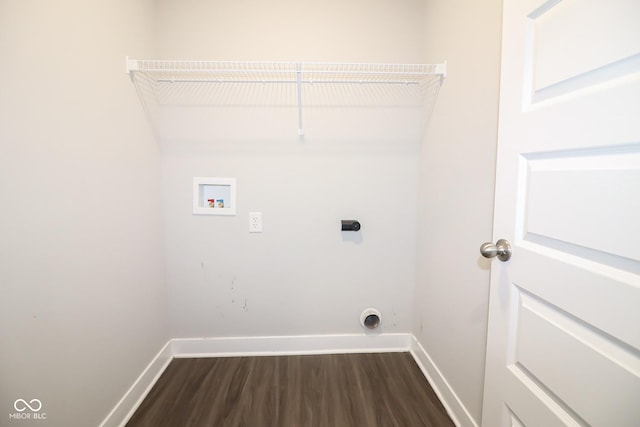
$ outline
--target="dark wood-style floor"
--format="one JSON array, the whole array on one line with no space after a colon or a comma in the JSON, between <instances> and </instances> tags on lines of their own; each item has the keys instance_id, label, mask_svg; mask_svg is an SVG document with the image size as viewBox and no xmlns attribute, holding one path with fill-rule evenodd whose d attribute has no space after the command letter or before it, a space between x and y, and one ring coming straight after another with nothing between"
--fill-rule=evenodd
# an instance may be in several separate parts
<instances>
[{"instance_id":1,"label":"dark wood-style floor","mask_svg":"<svg viewBox=\"0 0 640 427\"><path fill-rule=\"evenodd\" d=\"M360 354L174 359L128 423L126 427L202 427L389 427L450 426L454 425L413 359L409 353Z\"/></svg>"}]
</instances>

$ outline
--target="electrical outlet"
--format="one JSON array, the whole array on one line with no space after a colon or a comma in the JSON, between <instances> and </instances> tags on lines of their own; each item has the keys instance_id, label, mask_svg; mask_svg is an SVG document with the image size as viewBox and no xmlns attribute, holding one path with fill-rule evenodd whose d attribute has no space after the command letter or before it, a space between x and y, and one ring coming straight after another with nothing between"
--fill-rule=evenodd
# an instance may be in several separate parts
<instances>
[{"instance_id":1,"label":"electrical outlet","mask_svg":"<svg viewBox=\"0 0 640 427\"><path fill-rule=\"evenodd\" d=\"M262 231L262 213L260 212L250 212L249 215L249 232L252 233L261 233Z\"/></svg>"}]
</instances>

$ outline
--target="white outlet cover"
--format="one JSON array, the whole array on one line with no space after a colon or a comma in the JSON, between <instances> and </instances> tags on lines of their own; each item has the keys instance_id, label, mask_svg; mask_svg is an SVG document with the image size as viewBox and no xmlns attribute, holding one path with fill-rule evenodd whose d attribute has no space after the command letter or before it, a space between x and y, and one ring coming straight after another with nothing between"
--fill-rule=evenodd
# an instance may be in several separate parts
<instances>
[{"instance_id":1,"label":"white outlet cover","mask_svg":"<svg viewBox=\"0 0 640 427\"><path fill-rule=\"evenodd\" d=\"M250 212L249 215L249 232L252 233L261 233L262 231L262 213L260 212Z\"/></svg>"}]
</instances>

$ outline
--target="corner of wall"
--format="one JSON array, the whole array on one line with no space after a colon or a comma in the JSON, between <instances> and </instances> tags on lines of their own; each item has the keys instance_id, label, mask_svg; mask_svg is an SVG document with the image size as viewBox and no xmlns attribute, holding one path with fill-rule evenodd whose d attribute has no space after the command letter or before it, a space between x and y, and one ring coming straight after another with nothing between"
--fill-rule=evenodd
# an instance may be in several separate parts
<instances>
[{"instance_id":1,"label":"corner of wall","mask_svg":"<svg viewBox=\"0 0 640 427\"><path fill-rule=\"evenodd\" d=\"M151 361L130 387L103 421L100 423L99 427L123 427L135 412L167 367L173 358L172 347L172 340L169 340Z\"/></svg>"},{"instance_id":2,"label":"corner of wall","mask_svg":"<svg viewBox=\"0 0 640 427\"><path fill-rule=\"evenodd\" d=\"M470 414L465 406L446 379L443 374L418 340L413 336L411 341L410 352L419 367L441 402L454 423L458 427L478 427L478 425Z\"/></svg>"}]
</instances>

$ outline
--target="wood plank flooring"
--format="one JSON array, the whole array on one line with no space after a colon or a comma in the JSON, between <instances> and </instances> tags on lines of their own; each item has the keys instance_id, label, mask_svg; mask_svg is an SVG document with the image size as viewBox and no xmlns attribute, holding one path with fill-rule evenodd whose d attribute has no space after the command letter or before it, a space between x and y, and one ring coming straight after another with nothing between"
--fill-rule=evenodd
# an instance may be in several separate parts
<instances>
[{"instance_id":1,"label":"wood plank flooring","mask_svg":"<svg viewBox=\"0 0 640 427\"><path fill-rule=\"evenodd\" d=\"M128 423L127 427L328 427L386 427L455 426L409 353L360 354L174 359Z\"/></svg>"}]
</instances>

